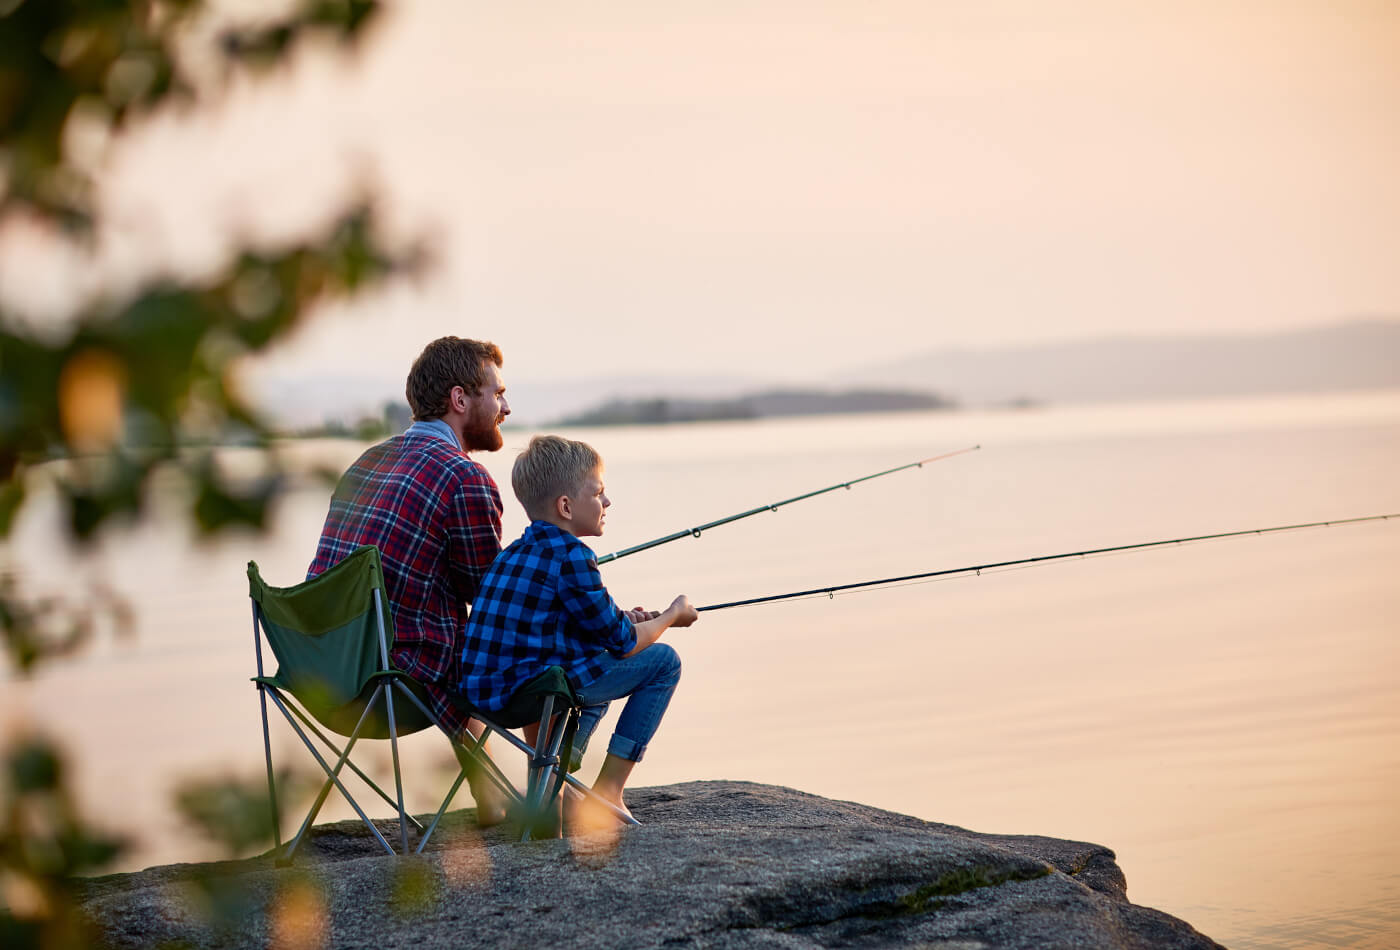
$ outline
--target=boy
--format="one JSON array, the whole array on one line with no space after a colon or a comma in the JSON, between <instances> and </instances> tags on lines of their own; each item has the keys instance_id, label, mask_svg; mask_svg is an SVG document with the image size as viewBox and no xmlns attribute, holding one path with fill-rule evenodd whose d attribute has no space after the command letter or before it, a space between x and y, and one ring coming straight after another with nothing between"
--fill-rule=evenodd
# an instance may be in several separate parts
<instances>
[{"instance_id":1,"label":"boy","mask_svg":"<svg viewBox=\"0 0 1400 950\"><path fill-rule=\"evenodd\" d=\"M555 436L536 436L516 460L512 472L512 488L532 521L520 538L501 551L482 581L466 627L461 690L471 702L486 711L501 711L514 691L552 665L563 667L584 705L574 751L577 760L611 700L628 697L593 790L625 811L621 791L658 727L679 678L681 662L673 648L656 641L669 626L688 627L699 617L685 595L678 596L665 611L620 610L603 585L593 552L579 538L602 536L609 500L604 490L602 458L589 445Z\"/></svg>"}]
</instances>

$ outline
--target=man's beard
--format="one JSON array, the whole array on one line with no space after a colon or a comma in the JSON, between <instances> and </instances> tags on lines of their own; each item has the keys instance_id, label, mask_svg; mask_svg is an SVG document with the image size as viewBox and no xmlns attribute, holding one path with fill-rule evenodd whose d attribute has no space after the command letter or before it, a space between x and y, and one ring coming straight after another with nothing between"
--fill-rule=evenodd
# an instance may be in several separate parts
<instances>
[{"instance_id":1,"label":"man's beard","mask_svg":"<svg viewBox=\"0 0 1400 950\"><path fill-rule=\"evenodd\" d=\"M465 451L497 451L503 447L503 439L498 427L496 415L483 418L474 417L467 422L463 434Z\"/></svg>"}]
</instances>

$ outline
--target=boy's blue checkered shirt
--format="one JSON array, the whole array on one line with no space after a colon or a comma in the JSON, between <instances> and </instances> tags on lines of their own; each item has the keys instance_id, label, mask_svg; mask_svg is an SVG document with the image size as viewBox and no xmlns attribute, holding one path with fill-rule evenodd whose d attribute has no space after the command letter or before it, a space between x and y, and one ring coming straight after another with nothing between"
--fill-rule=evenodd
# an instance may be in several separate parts
<instances>
[{"instance_id":1,"label":"boy's blue checkered shirt","mask_svg":"<svg viewBox=\"0 0 1400 950\"><path fill-rule=\"evenodd\" d=\"M468 620L461 662L464 675L459 688L471 703L488 712L501 711L514 691L551 666L562 666L575 687L583 687L601 675L606 654L621 658L637 644L634 625L604 588L593 551L578 538L548 522L536 520L495 559L482 581Z\"/></svg>"}]
</instances>

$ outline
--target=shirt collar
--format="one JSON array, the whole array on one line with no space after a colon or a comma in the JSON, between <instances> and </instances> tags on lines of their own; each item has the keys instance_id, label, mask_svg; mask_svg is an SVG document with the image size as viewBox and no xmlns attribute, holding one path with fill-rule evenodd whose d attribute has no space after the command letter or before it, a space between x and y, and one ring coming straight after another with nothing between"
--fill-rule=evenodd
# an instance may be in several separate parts
<instances>
[{"instance_id":1,"label":"shirt collar","mask_svg":"<svg viewBox=\"0 0 1400 950\"><path fill-rule=\"evenodd\" d=\"M527 527L525 534L567 546L580 545L591 551L588 545L581 539L569 532L547 521L540 519L534 519Z\"/></svg>"},{"instance_id":2,"label":"shirt collar","mask_svg":"<svg viewBox=\"0 0 1400 950\"><path fill-rule=\"evenodd\" d=\"M441 418L430 420L416 421L406 430L405 435L425 435L442 440L461 448L460 440L452 427Z\"/></svg>"},{"instance_id":3,"label":"shirt collar","mask_svg":"<svg viewBox=\"0 0 1400 950\"><path fill-rule=\"evenodd\" d=\"M539 537L556 539L573 537L550 522L540 519L533 519L527 527L527 533Z\"/></svg>"}]
</instances>

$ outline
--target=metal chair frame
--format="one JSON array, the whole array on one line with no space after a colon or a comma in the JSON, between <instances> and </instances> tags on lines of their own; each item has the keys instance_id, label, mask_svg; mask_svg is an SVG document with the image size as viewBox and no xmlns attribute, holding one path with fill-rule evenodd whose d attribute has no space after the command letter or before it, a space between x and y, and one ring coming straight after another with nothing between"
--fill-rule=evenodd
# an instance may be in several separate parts
<instances>
[{"instance_id":1,"label":"metal chair frame","mask_svg":"<svg viewBox=\"0 0 1400 950\"><path fill-rule=\"evenodd\" d=\"M372 590L381 666L380 679L343 749L325 735L302 709L266 678L262 650L264 635L260 605L251 597L256 666L270 806L278 864L289 865L333 788L337 789L388 854L409 853L409 823L422 833L414 852L421 854L467 776L464 763L427 827L405 811L394 705L394 688L447 736L439 720L403 681L408 675L391 668L381 605L382 590ZM554 696L545 696L534 747L475 708L471 715L484 725L483 733L468 744L449 738L512 802L523 805L526 818L521 841L528 841L532 833L531 816L543 813L566 784L607 808L626 824L640 824L630 815L614 806L572 775L561 760L561 747L566 734L573 732L566 724L566 716L577 722L579 707L570 707L556 717ZM269 697L326 775L312 807L292 840L283 848L271 749L267 702ZM349 758L364 726L381 697L385 700L396 794L393 798ZM395 850L341 781L340 773L347 765L366 785L395 810L399 818L402 852ZM493 732L527 756L527 792L522 796L485 751L485 743ZM308 735L307 730L337 757L332 767ZM549 790L551 774L555 779L553 791Z\"/></svg>"},{"instance_id":2,"label":"metal chair frame","mask_svg":"<svg viewBox=\"0 0 1400 950\"><path fill-rule=\"evenodd\" d=\"M255 681L259 694L270 806L279 863L289 864L333 788L338 789L379 843L392 855L396 852L343 783L339 775L347 765L375 793L397 811L403 854L409 851L408 826L410 822L422 835L415 850L421 854L438 822L426 828L405 810L398 743L398 726L394 707L395 690L447 736L439 720L405 684L406 674L393 670L388 660L388 643L381 607L381 590L371 591L376 621L381 670L376 676L380 679L343 748L321 731L303 709L265 676L261 609L256 600L252 600L253 628L257 675ZM326 775L311 809L291 842L283 849L272 757L267 703L269 697ZM393 798L349 758L365 725L381 698L385 701L396 793ZM451 739L486 776L512 800L521 801L520 795L482 748L489 731L484 731L481 737L465 744ZM446 811L467 775L463 765L437 813L438 819ZM332 767L309 736L308 731L336 757Z\"/></svg>"}]
</instances>

